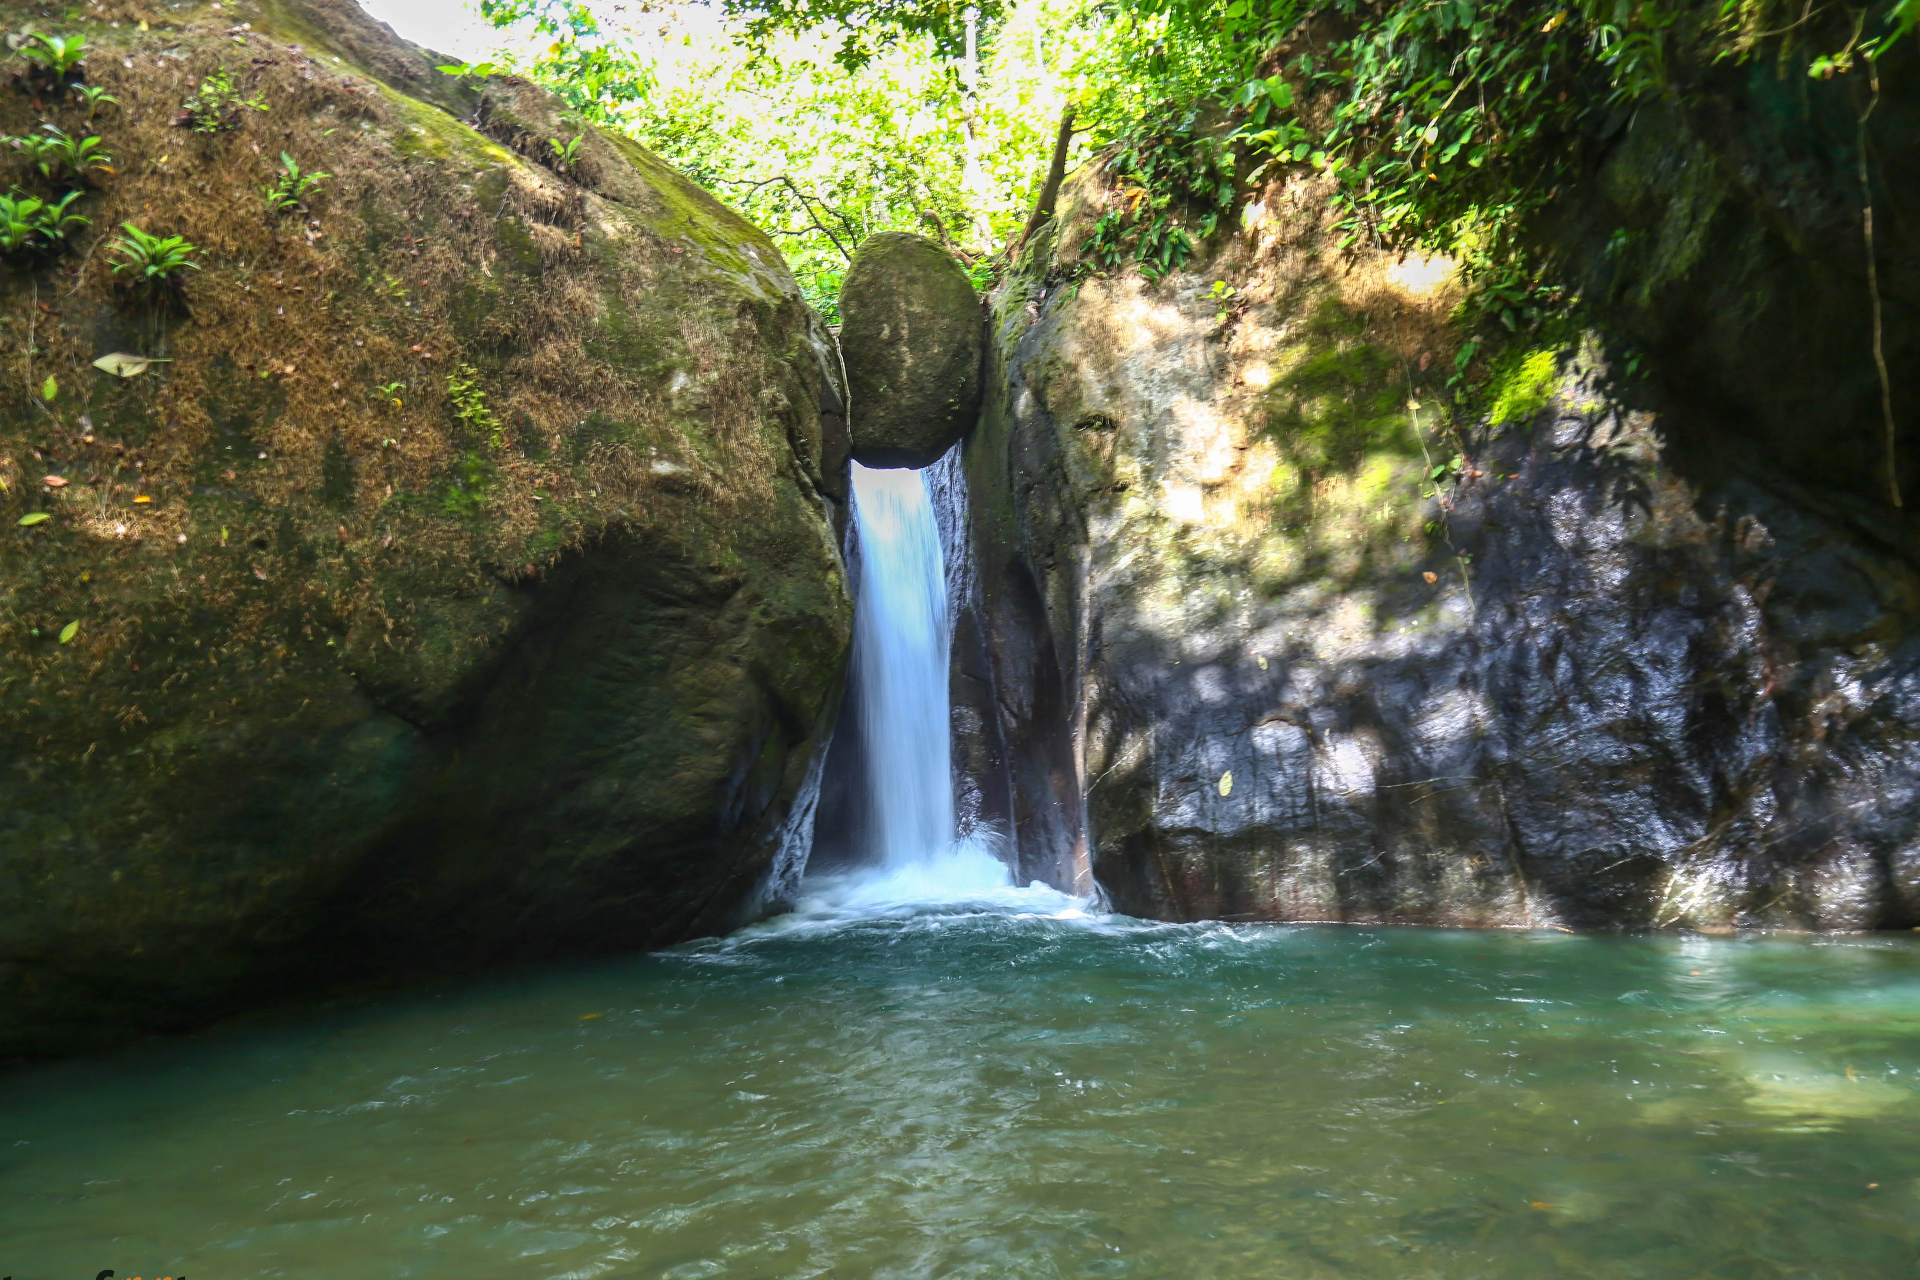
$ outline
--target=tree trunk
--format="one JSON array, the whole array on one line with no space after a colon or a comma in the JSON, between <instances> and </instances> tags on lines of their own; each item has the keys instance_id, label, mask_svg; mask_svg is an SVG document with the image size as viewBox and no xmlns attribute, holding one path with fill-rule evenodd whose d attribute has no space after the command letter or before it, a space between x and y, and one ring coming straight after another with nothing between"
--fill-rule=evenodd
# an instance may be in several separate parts
<instances>
[{"instance_id":1,"label":"tree trunk","mask_svg":"<svg viewBox=\"0 0 1920 1280\"><path fill-rule=\"evenodd\" d=\"M1067 154L1073 133L1074 109L1070 103L1063 111L1056 141L1049 167L1033 211L1018 236L1008 245L1008 258L1015 256L1040 226L1054 215L1058 194L1065 177Z\"/></svg>"}]
</instances>

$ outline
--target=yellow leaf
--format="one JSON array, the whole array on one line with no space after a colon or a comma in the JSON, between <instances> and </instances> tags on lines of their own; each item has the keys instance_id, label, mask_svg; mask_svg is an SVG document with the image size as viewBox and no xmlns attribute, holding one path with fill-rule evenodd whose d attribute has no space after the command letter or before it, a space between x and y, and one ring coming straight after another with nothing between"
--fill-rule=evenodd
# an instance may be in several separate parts
<instances>
[{"instance_id":1,"label":"yellow leaf","mask_svg":"<svg viewBox=\"0 0 1920 1280\"><path fill-rule=\"evenodd\" d=\"M150 495L141 494L134 497L133 501L137 504L142 504L151 503L152 499Z\"/></svg>"},{"instance_id":2,"label":"yellow leaf","mask_svg":"<svg viewBox=\"0 0 1920 1280\"><path fill-rule=\"evenodd\" d=\"M136 377L147 371L152 364L172 361L146 357L124 352L115 352L104 355L93 362L93 366L117 377L126 378Z\"/></svg>"},{"instance_id":3,"label":"yellow leaf","mask_svg":"<svg viewBox=\"0 0 1920 1280\"><path fill-rule=\"evenodd\" d=\"M1221 776L1218 786L1219 794L1223 797L1230 796L1233 784L1233 775L1229 769Z\"/></svg>"},{"instance_id":4,"label":"yellow leaf","mask_svg":"<svg viewBox=\"0 0 1920 1280\"><path fill-rule=\"evenodd\" d=\"M78 620L74 620L65 625L58 634L59 643L66 644L72 641L77 633L80 624Z\"/></svg>"}]
</instances>

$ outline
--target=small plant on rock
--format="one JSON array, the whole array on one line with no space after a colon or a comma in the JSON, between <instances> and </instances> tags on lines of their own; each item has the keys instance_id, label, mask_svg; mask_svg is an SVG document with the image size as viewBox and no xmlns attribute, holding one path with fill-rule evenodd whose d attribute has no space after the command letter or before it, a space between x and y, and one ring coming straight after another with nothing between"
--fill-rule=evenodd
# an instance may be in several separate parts
<instances>
[{"instance_id":1,"label":"small plant on rock","mask_svg":"<svg viewBox=\"0 0 1920 1280\"><path fill-rule=\"evenodd\" d=\"M1215 318L1217 323L1224 324L1231 318L1238 292L1236 288L1228 284L1223 280L1215 280L1205 296L1206 300L1216 305L1218 309Z\"/></svg>"},{"instance_id":2,"label":"small plant on rock","mask_svg":"<svg viewBox=\"0 0 1920 1280\"><path fill-rule=\"evenodd\" d=\"M30 164L44 172L52 162L53 143L51 138L31 134L22 136L7 136L0 139L0 145L7 146L26 157Z\"/></svg>"},{"instance_id":3,"label":"small plant on rock","mask_svg":"<svg viewBox=\"0 0 1920 1280\"><path fill-rule=\"evenodd\" d=\"M571 168L578 158L583 140L585 134L577 134L572 138L563 143L559 138L548 138L548 145L555 158L555 166L563 170Z\"/></svg>"},{"instance_id":4,"label":"small plant on rock","mask_svg":"<svg viewBox=\"0 0 1920 1280\"><path fill-rule=\"evenodd\" d=\"M86 37L79 35L63 37L39 33L29 33L20 47L21 52L45 78L56 84L63 82L79 69L86 56Z\"/></svg>"},{"instance_id":5,"label":"small plant on rock","mask_svg":"<svg viewBox=\"0 0 1920 1280\"><path fill-rule=\"evenodd\" d=\"M26 155L42 175L50 181L69 179L75 182L84 181L88 174L96 170L111 172L111 156L99 150L102 141L97 135L81 139L67 134L56 126L49 124L43 126L48 136L28 135L0 140Z\"/></svg>"},{"instance_id":6,"label":"small plant on rock","mask_svg":"<svg viewBox=\"0 0 1920 1280\"><path fill-rule=\"evenodd\" d=\"M119 105L119 100L100 86L76 84L69 87L71 91L79 96L87 111L87 120L92 121L101 107L106 104Z\"/></svg>"},{"instance_id":7,"label":"small plant on rock","mask_svg":"<svg viewBox=\"0 0 1920 1280\"><path fill-rule=\"evenodd\" d=\"M469 365L462 363L447 377L447 390L454 407L454 416L476 435L484 438L491 447L498 449L505 446L504 434L496 416L487 404L484 391L479 385L477 372Z\"/></svg>"},{"instance_id":8,"label":"small plant on rock","mask_svg":"<svg viewBox=\"0 0 1920 1280\"><path fill-rule=\"evenodd\" d=\"M333 175L323 171L303 172L288 153L281 152L282 167L274 182L261 188L270 212L277 214L304 209L307 198L319 189L321 183Z\"/></svg>"},{"instance_id":9,"label":"small plant on rock","mask_svg":"<svg viewBox=\"0 0 1920 1280\"><path fill-rule=\"evenodd\" d=\"M269 105L259 96L248 98L226 69L222 68L205 78L194 94L184 102L175 122L192 127L196 132L211 133L238 128L238 112L245 109L266 112Z\"/></svg>"},{"instance_id":10,"label":"small plant on rock","mask_svg":"<svg viewBox=\"0 0 1920 1280\"><path fill-rule=\"evenodd\" d=\"M128 278L150 291L177 290L184 279L184 271L201 269L191 258L199 249L182 236L156 237L129 222L122 224L124 234L115 238L108 251L118 257L111 267L114 274L128 273Z\"/></svg>"},{"instance_id":11,"label":"small plant on rock","mask_svg":"<svg viewBox=\"0 0 1920 1280\"><path fill-rule=\"evenodd\" d=\"M18 259L52 252L62 247L69 230L89 224L89 219L67 210L81 193L71 192L58 201L49 202L15 189L9 194L0 196L0 253Z\"/></svg>"}]
</instances>

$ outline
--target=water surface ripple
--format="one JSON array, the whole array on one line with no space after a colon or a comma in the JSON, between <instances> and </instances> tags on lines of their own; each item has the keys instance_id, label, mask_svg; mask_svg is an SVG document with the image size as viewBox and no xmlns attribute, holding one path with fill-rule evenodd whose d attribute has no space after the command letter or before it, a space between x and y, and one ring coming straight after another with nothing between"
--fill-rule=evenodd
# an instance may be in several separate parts
<instances>
[{"instance_id":1,"label":"water surface ripple","mask_svg":"<svg viewBox=\"0 0 1920 1280\"><path fill-rule=\"evenodd\" d=\"M0 1271L22 1280L70 1280L110 1266L123 1276L264 1277L894 1277L1685 1278L1913 1276L1920 1261L1920 953L1906 938L1716 940L1145 923L1089 914L1046 890L982 890L967 901L903 903L895 885L821 884L796 916L662 954L320 1010L0 1076Z\"/></svg>"}]
</instances>

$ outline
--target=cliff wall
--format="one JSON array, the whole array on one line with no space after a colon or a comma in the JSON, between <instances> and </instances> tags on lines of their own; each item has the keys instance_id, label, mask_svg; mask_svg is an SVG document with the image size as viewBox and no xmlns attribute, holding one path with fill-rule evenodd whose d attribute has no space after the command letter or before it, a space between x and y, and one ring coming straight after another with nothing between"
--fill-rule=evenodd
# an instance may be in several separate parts
<instances>
[{"instance_id":1,"label":"cliff wall","mask_svg":"<svg viewBox=\"0 0 1920 1280\"><path fill-rule=\"evenodd\" d=\"M1021 874L1102 888L1117 909L1140 916L1580 927L1907 927L1920 921L1920 594L1910 517L1888 499L1862 260L1858 202L1827 126L1847 115L1819 87L1787 97L1741 72L1691 116L1649 110L1626 130L1554 227L1609 336L1546 328L1468 358L1472 394L1456 401L1459 287L1446 263L1338 249L1320 179L1302 165L1273 183L1195 262L1159 281L1093 271L1083 241L1110 193L1096 168L1072 182L1062 213L996 296L986 409L966 452L983 638L955 655L970 789L1008 797L984 815L1012 833ZM1909 177L1908 68L1890 66L1876 159L1893 178L1877 189L1894 405L1914 404Z\"/></svg>"}]
</instances>

